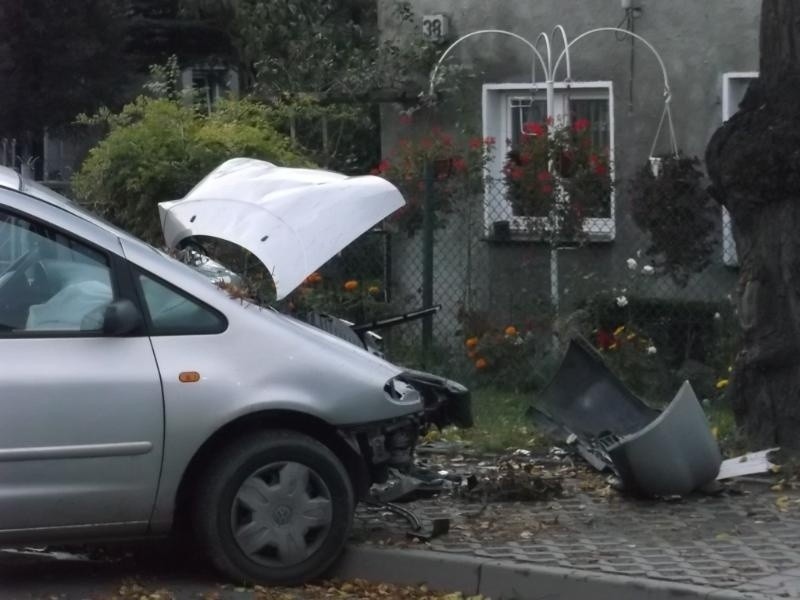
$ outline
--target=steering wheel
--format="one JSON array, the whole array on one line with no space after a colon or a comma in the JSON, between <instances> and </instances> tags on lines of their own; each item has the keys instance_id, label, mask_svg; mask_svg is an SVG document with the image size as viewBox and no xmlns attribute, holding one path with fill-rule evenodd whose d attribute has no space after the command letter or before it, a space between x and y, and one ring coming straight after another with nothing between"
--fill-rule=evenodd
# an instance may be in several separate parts
<instances>
[{"instance_id":1,"label":"steering wheel","mask_svg":"<svg viewBox=\"0 0 800 600\"><path fill-rule=\"evenodd\" d=\"M20 257L10 265L8 269L0 275L0 294L2 294L3 290L13 284L17 284L19 280L32 265L36 263L39 257L39 250L35 248Z\"/></svg>"}]
</instances>

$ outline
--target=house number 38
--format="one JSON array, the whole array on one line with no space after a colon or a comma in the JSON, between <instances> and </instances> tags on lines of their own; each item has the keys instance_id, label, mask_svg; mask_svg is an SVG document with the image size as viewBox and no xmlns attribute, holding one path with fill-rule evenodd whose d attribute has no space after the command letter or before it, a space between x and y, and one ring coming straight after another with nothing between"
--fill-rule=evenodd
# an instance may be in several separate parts
<instances>
[{"instance_id":1,"label":"house number 38","mask_svg":"<svg viewBox=\"0 0 800 600\"><path fill-rule=\"evenodd\" d=\"M437 15L424 15L422 21L422 31L425 38L432 41L441 41L445 39L447 35L447 18L443 15L439 14Z\"/></svg>"}]
</instances>

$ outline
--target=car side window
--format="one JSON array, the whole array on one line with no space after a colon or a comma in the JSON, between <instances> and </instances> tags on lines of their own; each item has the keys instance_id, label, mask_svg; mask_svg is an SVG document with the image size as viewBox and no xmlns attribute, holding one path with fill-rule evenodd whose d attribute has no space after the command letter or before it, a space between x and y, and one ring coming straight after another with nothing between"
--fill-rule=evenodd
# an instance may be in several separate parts
<instances>
[{"instance_id":1,"label":"car side window","mask_svg":"<svg viewBox=\"0 0 800 600\"><path fill-rule=\"evenodd\" d=\"M138 278L144 300L150 319L152 335L196 335L221 333L226 327L226 323L223 317L214 310L198 301L189 297L148 274L139 272Z\"/></svg>"},{"instance_id":2,"label":"car side window","mask_svg":"<svg viewBox=\"0 0 800 600\"><path fill-rule=\"evenodd\" d=\"M0 208L0 336L9 337L55 333L100 334L102 327L105 310L115 297L112 275L108 255L43 224Z\"/></svg>"}]
</instances>

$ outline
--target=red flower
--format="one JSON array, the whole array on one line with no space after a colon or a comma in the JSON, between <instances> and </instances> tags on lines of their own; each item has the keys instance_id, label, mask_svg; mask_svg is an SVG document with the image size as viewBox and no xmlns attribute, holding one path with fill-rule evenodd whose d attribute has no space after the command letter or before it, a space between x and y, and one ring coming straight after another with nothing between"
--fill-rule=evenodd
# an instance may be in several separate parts
<instances>
[{"instance_id":1,"label":"red flower","mask_svg":"<svg viewBox=\"0 0 800 600\"><path fill-rule=\"evenodd\" d=\"M493 137L489 136L484 139L484 144L487 146L494 146L496 143L496 139Z\"/></svg>"},{"instance_id":2,"label":"red flower","mask_svg":"<svg viewBox=\"0 0 800 600\"><path fill-rule=\"evenodd\" d=\"M479 150L483 148L483 140L480 139L482 138L473 137L475 138L471 138L468 142L469 148L472 150Z\"/></svg>"},{"instance_id":3,"label":"red flower","mask_svg":"<svg viewBox=\"0 0 800 600\"><path fill-rule=\"evenodd\" d=\"M549 184L542 184L541 189L542 193L546 195L552 194L553 190L553 186Z\"/></svg>"},{"instance_id":4,"label":"red flower","mask_svg":"<svg viewBox=\"0 0 800 600\"><path fill-rule=\"evenodd\" d=\"M518 167L515 167L511 169L510 174L511 179L515 181L519 181L523 178L524 174L524 172L522 168Z\"/></svg>"},{"instance_id":5,"label":"red flower","mask_svg":"<svg viewBox=\"0 0 800 600\"><path fill-rule=\"evenodd\" d=\"M609 349L611 345L616 343L616 339L612 333L602 329L597 331L596 338L596 345L597 347L605 350Z\"/></svg>"},{"instance_id":6,"label":"red flower","mask_svg":"<svg viewBox=\"0 0 800 600\"><path fill-rule=\"evenodd\" d=\"M527 122L523 124L523 133L528 135L541 136L546 135L547 132L546 125L538 122Z\"/></svg>"},{"instance_id":7,"label":"red flower","mask_svg":"<svg viewBox=\"0 0 800 600\"><path fill-rule=\"evenodd\" d=\"M467 163L462 157L457 157L452 160L452 168L454 172L459 173L465 172L467 169Z\"/></svg>"},{"instance_id":8,"label":"red flower","mask_svg":"<svg viewBox=\"0 0 800 600\"><path fill-rule=\"evenodd\" d=\"M389 161L385 159L380 161L378 165L376 171L377 169L378 173L382 174L386 172L390 169L391 165Z\"/></svg>"},{"instance_id":9,"label":"red flower","mask_svg":"<svg viewBox=\"0 0 800 600\"><path fill-rule=\"evenodd\" d=\"M590 164L593 171L596 175L601 176L606 175L608 171L607 167L601 159L597 155L593 154L589 157Z\"/></svg>"},{"instance_id":10,"label":"red flower","mask_svg":"<svg viewBox=\"0 0 800 600\"><path fill-rule=\"evenodd\" d=\"M573 128L576 133L581 133L589 129L591 124L589 120L585 118L581 118L576 120L573 125Z\"/></svg>"},{"instance_id":11,"label":"red flower","mask_svg":"<svg viewBox=\"0 0 800 600\"><path fill-rule=\"evenodd\" d=\"M453 140L451 135L443 131L443 129L439 126L435 126L431 128L431 132L434 138L441 142L444 146L451 146Z\"/></svg>"},{"instance_id":12,"label":"red flower","mask_svg":"<svg viewBox=\"0 0 800 600\"><path fill-rule=\"evenodd\" d=\"M399 119L399 123L402 125L407 126L411 124L413 120L411 115L407 113L401 113Z\"/></svg>"},{"instance_id":13,"label":"red flower","mask_svg":"<svg viewBox=\"0 0 800 600\"><path fill-rule=\"evenodd\" d=\"M537 178L540 182L545 183L549 183L552 181L552 177L551 173L546 170L542 170L537 174Z\"/></svg>"}]
</instances>

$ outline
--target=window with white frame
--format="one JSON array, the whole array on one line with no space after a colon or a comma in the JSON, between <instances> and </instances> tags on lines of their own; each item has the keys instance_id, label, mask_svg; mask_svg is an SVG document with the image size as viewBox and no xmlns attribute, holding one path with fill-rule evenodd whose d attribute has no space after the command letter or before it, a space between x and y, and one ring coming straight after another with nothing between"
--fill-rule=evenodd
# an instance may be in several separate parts
<instances>
[{"instance_id":1,"label":"window with white frame","mask_svg":"<svg viewBox=\"0 0 800 600\"><path fill-rule=\"evenodd\" d=\"M726 121L736 113L741 102L751 81L758 77L758 72L728 72L723 75L722 82L722 122ZM728 210L723 207L722 214L722 242L723 263L727 266L738 267L738 255L733 235L731 219Z\"/></svg>"},{"instance_id":2,"label":"window with white frame","mask_svg":"<svg viewBox=\"0 0 800 600\"><path fill-rule=\"evenodd\" d=\"M504 168L509 152L517 147L526 134L526 124L544 122L547 118L546 90L544 84L486 84L483 91L483 136L495 139L494 152L488 167L485 208L485 224L490 234L494 223L508 221L512 234L523 235L532 231L541 231L547 218L547 214L522 214L509 197L508 187L504 181ZM553 118L556 123L573 123L581 121L588 124L592 149L607 156L612 170L614 149L613 106L613 88L611 82L573 82L556 84ZM582 220L582 231L591 239L598 241L612 240L615 234L614 213L614 191L604 201Z\"/></svg>"},{"instance_id":3,"label":"window with white frame","mask_svg":"<svg viewBox=\"0 0 800 600\"><path fill-rule=\"evenodd\" d=\"M196 96L195 101L208 113L218 100L229 94L236 96L238 92L238 75L236 71L225 66L219 65L195 65L182 70L182 86L184 90L192 89Z\"/></svg>"}]
</instances>

